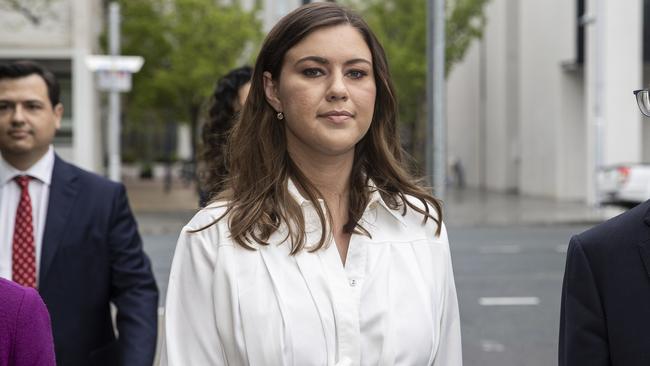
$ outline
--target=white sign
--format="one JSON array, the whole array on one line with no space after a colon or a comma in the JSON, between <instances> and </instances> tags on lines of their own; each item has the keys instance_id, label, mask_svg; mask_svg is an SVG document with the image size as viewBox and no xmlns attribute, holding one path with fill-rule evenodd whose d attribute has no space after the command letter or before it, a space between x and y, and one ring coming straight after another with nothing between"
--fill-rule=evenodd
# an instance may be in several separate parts
<instances>
[{"instance_id":1,"label":"white sign","mask_svg":"<svg viewBox=\"0 0 650 366\"><path fill-rule=\"evenodd\" d=\"M96 72L97 78L97 83L98 89L102 91L106 91L127 92L131 90L132 86L132 80L131 73L124 71L120 71L100 70Z\"/></svg>"},{"instance_id":2,"label":"white sign","mask_svg":"<svg viewBox=\"0 0 650 366\"><path fill-rule=\"evenodd\" d=\"M116 56L94 55L86 56L86 65L93 71L107 70L126 71L131 73L135 73L139 71L144 63L144 58L140 56Z\"/></svg>"},{"instance_id":3,"label":"white sign","mask_svg":"<svg viewBox=\"0 0 650 366\"><path fill-rule=\"evenodd\" d=\"M132 84L132 80L131 75L139 71L144 63L144 58L140 56L114 56L92 55L86 57L86 64L90 69L96 73L98 89L102 91L127 92L131 90Z\"/></svg>"}]
</instances>

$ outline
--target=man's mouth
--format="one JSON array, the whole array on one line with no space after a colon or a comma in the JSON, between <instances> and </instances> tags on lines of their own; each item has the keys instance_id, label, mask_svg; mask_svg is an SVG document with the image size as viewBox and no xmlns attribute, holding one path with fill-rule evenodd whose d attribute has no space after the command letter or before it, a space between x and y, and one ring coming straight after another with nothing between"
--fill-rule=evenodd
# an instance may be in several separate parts
<instances>
[{"instance_id":1,"label":"man's mouth","mask_svg":"<svg viewBox=\"0 0 650 366\"><path fill-rule=\"evenodd\" d=\"M10 137L17 139L21 139L27 137L32 134L29 131L25 130L10 130L8 133Z\"/></svg>"}]
</instances>

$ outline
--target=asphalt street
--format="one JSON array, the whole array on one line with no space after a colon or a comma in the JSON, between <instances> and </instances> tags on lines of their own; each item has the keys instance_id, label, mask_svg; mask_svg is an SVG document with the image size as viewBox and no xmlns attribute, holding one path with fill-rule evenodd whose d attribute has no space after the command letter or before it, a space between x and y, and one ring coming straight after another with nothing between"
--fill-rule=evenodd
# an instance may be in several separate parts
<instances>
[{"instance_id":1,"label":"asphalt street","mask_svg":"<svg viewBox=\"0 0 650 366\"><path fill-rule=\"evenodd\" d=\"M450 227L449 232L455 276L460 305L463 340L464 364L470 366L546 366L557 364L557 347L559 323L561 290L567 245L571 235L584 231L586 226L552 225L548 226L506 227Z\"/></svg>"},{"instance_id":2,"label":"asphalt street","mask_svg":"<svg viewBox=\"0 0 650 366\"><path fill-rule=\"evenodd\" d=\"M456 227L452 226L448 228L461 313L464 356L464 364L470 366L546 366L556 364L560 296L566 249L570 236L587 228L583 225L570 225L555 224L533 226L486 226ZM144 247L152 260L154 271L161 293L161 305L163 305L173 253L180 225L176 228L170 223L163 234L143 234Z\"/></svg>"}]
</instances>

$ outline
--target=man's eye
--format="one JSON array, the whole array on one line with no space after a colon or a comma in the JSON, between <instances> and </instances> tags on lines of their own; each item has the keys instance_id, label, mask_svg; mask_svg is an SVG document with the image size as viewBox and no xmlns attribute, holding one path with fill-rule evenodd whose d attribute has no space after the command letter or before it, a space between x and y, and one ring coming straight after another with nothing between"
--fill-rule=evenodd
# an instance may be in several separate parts
<instances>
[{"instance_id":1,"label":"man's eye","mask_svg":"<svg viewBox=\"0 0 650 366\"><path fill-rule=\"evenodd\" d=\"M322 70L315 68L310 68L303 70L302 74L308 77L316 77L320 76L324 74L322 71Z\"/></svg>"},{"instance_id":2,"label":"man's eye","mask_svg":"<svg viewBox=\"0 0 650 366\"><path fill-rule=\"evenodd\" d=\"M30 110L38 110L42 108L43 107L39 104L36 104L30 103L26 105L26 108Z\"/></svg>"}]
</instances>

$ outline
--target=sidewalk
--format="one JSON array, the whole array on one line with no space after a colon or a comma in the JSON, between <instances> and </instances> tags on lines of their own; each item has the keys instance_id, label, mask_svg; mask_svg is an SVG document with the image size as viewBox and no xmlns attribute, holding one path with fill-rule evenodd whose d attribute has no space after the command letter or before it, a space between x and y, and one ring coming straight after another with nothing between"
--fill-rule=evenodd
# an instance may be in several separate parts
<instances>
[{"instance_id":1,"label":"sidewalk","mask_svg":"<svg viewBox=\"0 0 650 366\"><path fill-rule=\"evenodd\" d=\"M557 201L553 199L488 191L468 188L460 190L456 189L449 189L443 205L443 218L447 225L456 226L497 226L573 224L585 224L590 225L600 223L625 211L621 208L608 206L598 209L581 202L573 202Z\"/></svg>"},{"instance_id":2,"label":"sidewalk","mask_svg":"<svg viewBox=\"0 0 650 366\"><path fill-rule=\"evenodd\" d=\"M198 196L194 184L187 185L178 181L174 181L169 192L165 192L163 182L159 180L134 180L130 179L124 181L132 210L137 218L140 231L142 235L178 234L183 226L189 221L198 210Z\"/></svg>"},{"instance_id":3,"label":"sidewalk","mask_svg":"<svg viewBox=\"0 0 650 366\"><path fill-rule=\"evenodd\" d=\"M595 224L622 213L623 209L609 206L597 209L580 202L561 202L546 198L534 197L473 189L449 189L443 205L444 222L451 226L497 226L575 224ZM194 185L185 185L180 182L174 182L170 191L165 193L162 181L152 180L126 180L125 183L132 208L135 213L142 234L177 234L198 210L198 198Z\"/></svg>"}]
</instances>

